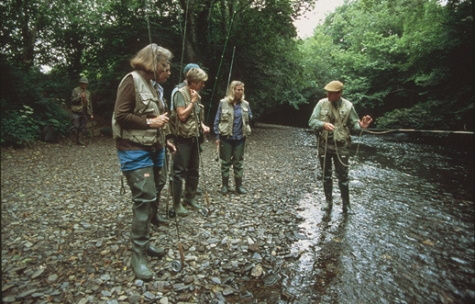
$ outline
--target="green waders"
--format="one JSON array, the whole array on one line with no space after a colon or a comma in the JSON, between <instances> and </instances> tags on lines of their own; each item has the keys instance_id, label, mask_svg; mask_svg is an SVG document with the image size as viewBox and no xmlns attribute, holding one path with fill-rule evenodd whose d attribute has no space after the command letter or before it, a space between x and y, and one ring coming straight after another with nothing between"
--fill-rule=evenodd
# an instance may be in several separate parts
<instances>
[{"instance_id":1,"label":"green waders","mask_svg":"<svg viewBox=\"0 0 475 304\"><path fill-rule=\"evenodd\" d=\"M228 191L228 185L230 173L230 167L233 167L235 182L236 191L241 194L245 194L248 192L242 187L243 173L244 152L245 142L245 138L238 140L223 139L220 140L220 154L221 164L222 186L221 193L226 194Z\"/></svg>"},{"instance_id":2,"label":"green waders","mask_svg":"<svg viewBox=\"0 0 475 304\"><path fill-rule=\"evenodd\" d=\"M183 182L185 182L185 195L184 202L196 209L201 209L202 207L197 203L195 199L197 188L199 181L199 146L196 138L184 138L177 136L175 143L177 150L174 156L173 163L173 201L176 214L180 216L186 216L190 213L181 203L181 196L183 189Z\"/></svg>"},{"instance_id":3,"label":"green waders","mask_svg":"<svg viewBox=\"0 0 475 304\"><path fill-rule=\"evenodd\" d=\"M154 248L150 243L150 222L153 210L151 205L155 204L155 186L153 176L153 171L152 166L131 171L123 171L132 193L133 207L132 206L133 215L131 231L132 251L131 266L137 278L144 280L152 279L154 274L147 264L147 255L158 257L164 256L166 250Z\"/></svg>"},{"instance_id":4,"label":"green waders","mask_svg":"<svg viewBox=\"0 0 475 304\"><path fill-rule=\"evenodd\" d=\"M324 170L323 174L324 186L325 202L321 210L328 211L332 209L332 189L333 185L332 176L332 159L335 166L335 171L341 195L342 203L343 204L342 209L343 213L350 213L352 212L350 204L349 195L349 188L348 165L348 155L343 155L337 156L336 153L332 153L327 151L326 158L322 155L320 157L320 164Z\"/></svg>"},{"instance_id":5,"label":"green waders","mask_svg":"<svg viewBox=\"0 0 475 304\"><path fill-rule=\"evenodd\" d=\"M166 182L167 176L167 172L164 168L158 167L153 167L155 183L156 191L156 199L152 206L152 211L151 224L158 227L161 223L163 225L167 225L171 222L169 220L159 215L158 211L161 194Z\"/></svg>"}]
</instances>

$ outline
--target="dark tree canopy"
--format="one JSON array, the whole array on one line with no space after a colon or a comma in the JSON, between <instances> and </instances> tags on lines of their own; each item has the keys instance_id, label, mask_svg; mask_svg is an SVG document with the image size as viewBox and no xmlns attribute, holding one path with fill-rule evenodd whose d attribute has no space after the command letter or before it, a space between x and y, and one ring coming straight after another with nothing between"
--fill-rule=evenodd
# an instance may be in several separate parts
<instances>
[{"instance_id":1,"label":"dark tree canopy","mask_svg":"<svg viewBox=\"0 0 475 304\"><path fill-rule=\"evenodd\" d=\"M68 123L67 113L63 113L71 90L82 75L89 78L96 114L110 122L118 82L130 70L129 59L151 41L170 49L175 56L172 66L172 76L164 86L167 93L184 77L180 73L184 64L195 61L209 73L209 79L203 92L208 122L213 118L218 100L224 96L229 77L246 83L246 95L257 119L279 106L307 109L324 95L322 88L327 81L340 78L345 84L345 95L358 106L359 112L373 115L379 127L399 126L421 128L473 129L473 3L466 0L440 2L436 0L363 0L347 1L316 28L313 37L303 40L297 39L293 21L306 10L319 5L319 1L287 0L206 0L202 1L140 0L109 1L105 0L61 1L31 0L6 0L1 3L2 23L0 28L2 65L2 79L14 75L26 86L15 85L1 91L2 111L9 111L11 120L2 120L2 127L26 116L17 114L27 106L37 115L30 115L31 124L51 124L52 114L59 119L57 124L65 129ZM43 66L53 67L49 73L40 72ZM2 143L12 141L2 132ZM34 78L35 86L26 85Z\"/></svg>"}]
</instances>

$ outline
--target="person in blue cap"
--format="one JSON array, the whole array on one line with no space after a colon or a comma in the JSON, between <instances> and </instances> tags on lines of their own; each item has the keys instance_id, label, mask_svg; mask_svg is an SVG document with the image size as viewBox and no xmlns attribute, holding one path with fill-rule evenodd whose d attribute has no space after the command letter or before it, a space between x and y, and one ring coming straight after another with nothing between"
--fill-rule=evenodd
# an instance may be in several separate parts
<instances>
[{"instance_id":1,"label":"person in blue cap","mask_svg":"<svg viewBox=\"0 0 475 304\"><path fill-rule=\"evenodd\" d=\"M195 68L200 68L200 66L198 64L194 63L189 63L183 68L184 81L179 84L172 90L170 102L170 110L174 110L174 108L173 99L176 92L181 88L187 85L186 76L187 73L190 69Z\"/></svg>"}]
</instances>

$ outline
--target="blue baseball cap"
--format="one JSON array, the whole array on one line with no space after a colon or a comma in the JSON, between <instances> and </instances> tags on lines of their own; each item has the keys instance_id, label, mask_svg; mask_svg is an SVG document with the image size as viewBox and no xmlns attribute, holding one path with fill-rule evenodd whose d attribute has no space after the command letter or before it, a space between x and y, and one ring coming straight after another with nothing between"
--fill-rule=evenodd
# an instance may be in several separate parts
<instances>
[{"instance_id":1,"label":"blue baseball cap","mask_svg":"<svg viewBox=\"0 0 475 304\"><path fill-rule=\"evenodd\" d=\"M190 63L186 65L183 70L183 72L186 76L186 74L190 69L195 68L200 68L200 66L198 64L194 63Z\"/></svg>"}]
</instances>

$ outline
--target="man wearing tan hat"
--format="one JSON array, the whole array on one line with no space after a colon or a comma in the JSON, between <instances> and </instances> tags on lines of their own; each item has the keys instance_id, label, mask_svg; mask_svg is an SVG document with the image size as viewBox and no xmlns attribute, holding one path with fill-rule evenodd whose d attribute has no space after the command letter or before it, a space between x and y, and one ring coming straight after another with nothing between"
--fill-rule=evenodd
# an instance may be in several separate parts
<instances>
[{"instance_id":1,"label":"man wearing tan hat","mask_svg":"<svg viewBox=\"0 0 475 304\"><path fill-rule=\"evenodd\" d=\"M327 98L322 99L317 103L309 120L309 125L318 135L318 151L320 163L323 173L323 180L325 199L322 210L329 212L332 208L333 201L332 196L333 183L332 178L332 160L334 165L343 204L343 213L347 214L351 212L349 197L349 181L348 172L350 137L350 132L356 132L368 127L373 120L370 116L366 115L360 120L351 102L341 97L343 89L343 83L339 81L330 81L324 88L327 93Z\"/></svg>"},{"instance_id":2,"label":"man wearing tan hat","mask_svg":"<svg viewBox=\"0 0 475 304\"><path fill-rule=\"evenodd\" d=\"M76 137L76 143L79 145L85 145L80 138L81 134L86 135L86 129L87 115L93 120L93 113L91 99L91 94L89 90L87 90L88 82L88 78L82 77L79 81L79 86L73 89L71 97L72 123L72 131Z\"/></svg>"}]
</instances>

